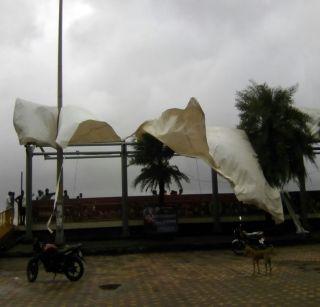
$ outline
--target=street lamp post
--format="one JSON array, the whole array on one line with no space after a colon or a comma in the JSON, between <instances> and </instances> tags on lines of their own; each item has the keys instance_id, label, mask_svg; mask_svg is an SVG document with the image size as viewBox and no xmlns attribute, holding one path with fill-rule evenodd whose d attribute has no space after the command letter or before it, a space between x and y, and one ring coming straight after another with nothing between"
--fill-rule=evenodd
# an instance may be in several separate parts
<instances>
[{"instance_id":1,"label":"street lamp post","mask_svg":"<svg viewBox=\"0 0 320 307\"><path fill-rule=\"evenodd\" d=\"M64 239L63 216L63 149L59 147L57 149L57 176L58 192L56 206L56 236L55 238L56 244L60 245L64 244ZM60 114L62 107L63 102L62 97L62 30L63 4L63 0L59 0L59 19L58 42L58 71L57 98L58 114L57 129L58 131L59 122L60 118Z\"/></svg>"}]
</instances>

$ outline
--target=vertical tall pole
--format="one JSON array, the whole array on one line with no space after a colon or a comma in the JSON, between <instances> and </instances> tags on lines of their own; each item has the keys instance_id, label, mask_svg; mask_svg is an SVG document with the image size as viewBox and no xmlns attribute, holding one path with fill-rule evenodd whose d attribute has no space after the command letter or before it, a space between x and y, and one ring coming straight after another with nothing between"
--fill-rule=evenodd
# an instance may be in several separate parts
<instances>
[{"instance_id":1,"label":"vertical tall pole","mask_svg":"<svg viewBox=\"0 0 320 307\"><path fill-rule=\"evenodd\" d=\"M214 230L215 232L219 232L221 231L220 218L220 206L218 196L218 184L217 173L215 170L211 169L212 185L212 211L214 226Z\"/></svg>"},{"instance_id":2,"label":"vertical tall pole","mask_svg":"<svg viewBox=\"0 0 320 307\"><path fill-rule=\"evenodd\" d=\"M56 207L56 236L55 238L56 244L60 245L64 244L64 239L63 216L63 167L62 169L63 161L63 150L59 147L57 150L57 173L58 191ZM57 98L58 114L58 118L57 129L59 124L60 114L63 103L62 96L62 30L63 8L63 0L59 0L59 21L58 44L58 82Z\"/></svg>"},{"instance_id":3,"label":"vertical tall pole","mask_svg":"<svg viewBox=\"0 0 320 307\"><path fill-rule=\"evenodd\" d=\"M129 232L128 213L128 189L127 168L127 152L126 143L124 142L121 146L121 160L122 180L122 235L125 237L129 236Z\"/></svg>"},{"instance_id":4,"label":"vertical tall pole","mask_svg":"<svg viewBox=\"0 0 320 307\"><path fill-rule=\"evenodd\" d=\"M24 221L22 219L22 210L23 210L19 205L17 209L18 213L17 218L18 225L20 225L24 223ZM23 173L21 170L20 179L20 195L22 195L23 187Z\"/></svg>"},{"instance_id":5,"label":"vertical tall pole","mask_svg":"<svg viewBox=\"0 0 320 307\"><path fill-rule=\"evenodd\" d=\"M26 195L25 193L26 201L26 239L28 240L32 240L32 167L33 151L34 147L30 145L26 145Z\"/></svg>"},{"instance_id":6,"label":"vertical tall pole","mask_svg":"<svg viewBox=\"0 0 320 307\"><path fill-rule=\"evenodd\" d=\"M21 171L20 182L20 196L23 189L23 171Z\"/></svg>"}]
</instances>

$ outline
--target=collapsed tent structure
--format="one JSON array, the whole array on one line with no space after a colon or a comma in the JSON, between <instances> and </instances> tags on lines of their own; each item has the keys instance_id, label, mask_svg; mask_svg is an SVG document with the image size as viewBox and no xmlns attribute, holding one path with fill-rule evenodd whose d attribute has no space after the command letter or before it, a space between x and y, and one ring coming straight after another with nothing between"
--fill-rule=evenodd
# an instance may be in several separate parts
<instances>
[{"instance_id":1,"label":"collapsed tent structure","mask_svg":"<svg viewBox=\"0 0 320 307\"><path fill-rule=\"evenodd\" d=\"M51 107L38 104L17 98L16 99L13 122L21 145L25 145L29 143L39 146L49 146L55 148L60 147L65 148L69 145L73 145L87 143L95 143L120 141L120 137L115 132L111 126L105 122L99 120L90 112L81 108L73 106L69 106L63 107L59 120L59 124L57 127L58 119L58 111L57 107Z\"/></svg>"},{"instance_id":2,"label":"collapsed tent structure","mask_svg":"<svg viewBox=\"0 0 320 307\"><path fill-rule=\"evenodd\" d=\"M253 204L271 214L277 223L283 222L284 218L282 205L279 190L270 187L265 178L258 162L254 151L244 131L238 129L234 129L219 127L206 127L204 114L199 104L195 98L191 98L190 102L184 110L178 109L170 109L166 111L157 119L143 123L134 134L138 137L145 133L149 133L178 153L186 156L199 158L205 161L216 171L230 182L239 201L248 204Z\"/></svg>"},{"instance_id":3,"label":"collapsed tent structure","mask_svg":"<svg viewBox=\"0 0 320 307\"><path fill-rule=\"evenodd\" d=\"M279 190L270 187L265 178L258 162L254 151L244 131L237 129L218 127L206 127L205 116L200 105L195 98L192 98L185 109L169 109L162 113L158 119L147 121L141 124L133 135L138 138L145 133L151 134L180 155L202 159L213 169L229 181L234 190L236 197L245 204L252 204L270 213L277 223L283 222L284 218ZM57 108L37 104L17 98L14 113L14 125L21 145L33 144L37 146L45 146L66 148L68 145L97 144L104 142L119 142L121 139L109 124L96 118L93 114L81 108L72 106L63 107L60 114L59 124L57 127L58 115Z\"/></svg>"}]
</instances>

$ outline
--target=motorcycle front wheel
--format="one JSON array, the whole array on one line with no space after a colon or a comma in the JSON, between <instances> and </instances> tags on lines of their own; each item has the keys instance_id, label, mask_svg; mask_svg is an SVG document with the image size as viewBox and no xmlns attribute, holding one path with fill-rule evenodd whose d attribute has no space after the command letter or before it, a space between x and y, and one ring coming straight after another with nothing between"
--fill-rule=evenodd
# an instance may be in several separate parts
<instances>
[{"instance_id":1,"label":"motorcycle front wheel","mask_svg":"<svg viewBox=\"0 0 320 307\"><path fill-rule=\"evenodd\" d=\"M78 281L82 276L84 272L84 269L83 264L80 258L75 256L73 256L68 259L66 263L65 272L64 272L67 278L71 281Z\"/></svg>"},{"instance_id":2,"label":"motorcycle front wheel","mask_svg":"<svg viewBox=\"0 0 320 307\"><path fill-rule=\"evenodd\" d=\"M29 282L33 282L37 279L38 271L38 261L35 259L30 259L27 266L27 278Z\"/></svg>"},{"instance_id":3,"label":"motorcycle front wheel","mask_svg":"<svg viewBox=\"0 0 320 307\"><path fill-rule=\"evenodd\" d=\"M234 240L232 243L232 251L237 255L244 255L245 247L245 243L243 241L239 240Z\"/></svg>"}]
</instances>

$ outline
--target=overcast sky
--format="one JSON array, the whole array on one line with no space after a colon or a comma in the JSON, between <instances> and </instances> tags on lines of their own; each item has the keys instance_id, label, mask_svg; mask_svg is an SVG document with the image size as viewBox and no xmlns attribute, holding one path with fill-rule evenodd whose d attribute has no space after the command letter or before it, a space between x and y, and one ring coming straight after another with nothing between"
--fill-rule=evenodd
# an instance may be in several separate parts
<instances>
[{"instance_id":1,"label":"overcast sky","mask_svg":"<svg viewBox=\"0 0 320 307\"><path fill-rule=\"evenodd\" d=\"M250 79L272 85L286 87L299 83L299 88L295 97L297 106L319 108L320 70L320 42L319 38L320 20L320 1L315 0L303 1L278 1L246 0L242 1L186 0L131 0L64 0L64 33L63 70L64 105L77 105L88 109L113 126L117 133L122 137L129 135L145 120L157 117L165 110L173 107L184 108L191 96L196 97L205 112L207 125L235 127L238 122L238 113L235 107L235 93L248 85ZM8 190L20 190L20 173L25 167L24 147L20 146L12 122L15 98L19 97L33 102L56 106L57 63L58 0L0 0L0 114L1 128L0 133L1 151L0 206L3 206ZM120 161L113 159L103 160L98 161L88 160L68 161L65 166L65 184L71 195L83 192L85 196L96 196L121 195ZM185 186L185 192L210 192L210 171L202 162L186 158L179 158L175 160L191 178L191 184ZM55 163L35 158L34 163L34 190L47 187L54 190L55 174ZM319 189L320 183L318 170L310 168L309 188ZM220 182L222 192L228 188L225 182ZM134 178L134 170L129 169L129 178ZM130 189L129 194L138 194L136 190Z\"/></svg>"}]
</instances>

